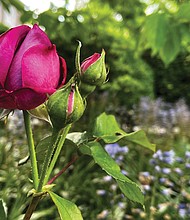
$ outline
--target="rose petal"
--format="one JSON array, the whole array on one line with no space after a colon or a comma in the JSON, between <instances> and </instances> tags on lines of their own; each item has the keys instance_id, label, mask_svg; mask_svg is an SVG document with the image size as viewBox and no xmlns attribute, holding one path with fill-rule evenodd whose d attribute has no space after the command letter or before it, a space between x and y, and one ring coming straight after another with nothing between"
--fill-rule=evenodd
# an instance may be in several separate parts
<instances>
[{"instance_id":1,"label":"rose petal","mask_svg":"<svg viewBox=\"0 0 190 220\"><path fill-rule=\"evenodd\" d=\"M47 47L51 47L52 45L46 34L36 25L34 25L32 29L29 31L27 35L13 59L10 70L8 74L5 86L6 89L11 91L12 90L20 89L22 86L22 82L21 63L24 53L30 48L37 45L43 45Z\"/></svg>"},{"instance_id":2,"label":"rose petal","mask_svg":"<svg viewBox=\"0 0 190 220\"><path fill-rule=\"evenodd\" d=\"M14 95L17 108L17 109L24 110L28 110L33 109L45 102L47 98L47 95L44 93L39 93L30 89L25 88L18 90L13 93L13 95Z\"/></svg>"},{"instance_id":3,"label":"rose petal","mask_svg":"<svg viewBox=\"0 0 190 220\"><path fill-rule=\"evenodd\" d=\"M56 49L54 45L50 48L47 48L47 47L43 45L39 45L31 48L24 54L22 62L22 78L23 84L22 86L26 88L30 88L38 92L41 92L51 94L55 91L58 86L60 77L60 65L59 58L56 52Z\"/></svg>"},{"instance_id":4,"label":"rose petal","mask_svg":"<svg viewBox=\"0 0 190 220\"><path fill-rule=\"evenodd\" d=\"M34 91L31 89L24 88L13 92L6 91L4 90L0 90L0 108L8 109L12 109L29 110L35 108L41 104L44 103L47 98L47 95L43 93L38 93Z\"/></svg>"},{"instance_id":5,"label":"rose petal","mask_svg":"<svg viewBox=\"0 0 190 220\"><path fill-rule=\"evenodd\" d=\"M4 87L5 79L6 81L7 74L13 58L14 54L17 49L17 48L21 43L22 42L29 31L30 29L31 28L25 25L23 25L11 29L0 36L0 83L2 88Z\"/></svg>"},{"instance_id":6,"label":"rose petal","mask_svg":"<svg viewBox=\"0 0 190 220\"><path fill-rule=\"evenodd\" d=\"M7 109L16 109L16 104L14 100L14 95L13 97L11 93L8 93L4 90L0 90L0 108Z\"/></svg>"},{"instance_id":7,"label":"rose petal","mask_svg":"<svg viewBox=\"0 0 190 220\"><path fill-rule=\"evenodd\" d=\"M93 55L87 58L82 62L81 67L82 72L85 72L88 67L100 58L101 55L98 53L94 53Z\"/></svg>"},{"instance_id":8,"label":"rose petal","mask_svg":"<svg viewBox=\"0 0 190 220\"><path fill-rule=\"evenodd\" d=\"M68 102L67 105L68 103L67 112L67 117L71 114L72 114L74 106L74 96L75 88L73 88L75 87L71 88L71 91L68 98Z\"/></svg>"},{"instance_id":9,"label":"rose petal","mask_svg":"<svg viewBox=\"0 0 190 220\"><path fill-rule=\"evenodd\" d=\"M58 57L60 58L60 83L59 87L65 84L67 75L67 69L66 62L62 57Z\"/></svg>"}]
</instances>

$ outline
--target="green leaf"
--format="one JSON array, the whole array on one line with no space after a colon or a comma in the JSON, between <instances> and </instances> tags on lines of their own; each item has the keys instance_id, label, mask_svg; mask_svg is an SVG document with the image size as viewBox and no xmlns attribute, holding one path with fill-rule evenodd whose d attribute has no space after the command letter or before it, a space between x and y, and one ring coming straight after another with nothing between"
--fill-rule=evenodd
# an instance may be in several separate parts
<instances>
[{"instance_id":1,"label":"green leaf","mask_svg":"<svg viewBox=\"0 0 190 220\"><path fill-rule=\"evenodd\" d=\"M90 153L88 147L86 147L84 143L87 143L88 139L87 134L86 132L73 132L68 134L67 134L66 138L67 138L65 143L66 145L70 145L74 146L74 147L79 149L82 154L85 154L90 155Z\"/></svg>"},{"instance_id":2,"label":"green leaf","mask_svg":"<svg viewBox=\"0 0 190 220\"><path fill-rule=\"evenodd\" d=\"M181 42L181 35L179 30L180 26L175 24L178 24L172 20L167 14L161 13L154 13L149 16L147 16L142 33L142 38L146 38L146 46L152 49L154 55L158 53L163 62L167 65L173 61L176 57L180 50Z\"/></svg>"},{"instance_id":3,"label":"green leaf","mask_svg":"<svg viewBox=\"0 0 190 220\"><path fill-rule=\"evenodd\" d=\"M111 143L116 142L121 139L121 136L125 135L125 132L122 130L120 128L117 122L116 121L115 117L112 115L107 115L106 113L102 113L101 115L97 117L93 131L93 135L96 137L101 138L107 143Z\"/></svg>"},{"instance_id":4,"label":"green leaf","mask_svg":"<svg viewBox=\"0 0 190 220\"><path fill-rule=\"evenodd\" d=\"M41 167L44 161L44 158L47 152L48 147L50 144L52 140L52 136L48 136L46 137L39 142L36 147L36 153L38 164L38 168L41 169Z\"/></svg>"},{"instance_id":5,"label":"green leaf","mask_svg":"<svg viewBox=\"0 0 190 220\"><path fill-rule=\"evenodd\" d=\"M120 189L127 198L131 199L131 200L139 203L144 206L144 197L141 191L137 188L138 186L126 184L125 182L118 180L115 181L117 182Z\"/></svg>"},{"instance_id":6,"label":"green leaf","mask_svg":"<svg viewBox=\"0 0 190 220\"><path fill-rule=\"evenodd\" d=\"M52 192L49 192L50 195L53 201L58 209L61 219L62 220L81 220L83 219L80 211L75 204L63 198Z\"/></svg>"},{"instance_id":7,"label":"green leaf","mask_svg":"<svg viewBox=\"0 0 190 220\"><path fill-rule=\"evenodd\" d=\"M153 151L155 151L156 147L156 145L155 144L151 144L146 136L145 132L142 130L138 130L140 131L131 132L133 133L125 134L121 139L121 140L125 145L125 142L129 141L137 144L149 149Z\"/></svg>"},{"instance_id":8,"label":"green leaf","mask_svg":"<svg viewBox=\"0 0 190 220\"><path fill-rule=\"evenodd\" d=\"M87 133L85 132L74 132L67 134L66 138L72 141L77 145L81 144L82 143L87 141L88 140L87 135Z\"/></svg>"},{"instance_id":9,"label":"green leaf","mask_svg":"<svg viewBox=\"0 0 190 220\"><path fill-rule=\"evenodd\" d=\"M168 28L166 39L165 43L161 49L160 48L159 54L164 63L167 65L173 61L176 57L180 51L181 43L181 37L179 29L180 27L176 25L170 25Z\"/></svg>"},{"instance_id":10,"label":"green leaf","mask_svg":"<svg viewBox=\"0 0 190 220\"><path fill-rule=\"evenodd\" d=\"M112 115L108 115L104 113L100 115L96 120L93 132L93 134L95 137L103 139L105 143L113 143L118 141L121 140L124 144L129 141L140 145L151 150L155 151L155 145L150 143L147 138L145 132L141 130L139 131L133 132L128 134L121 129L120 128L114 116Z\"/></svg>"},{"instance_id":11,"label":"green leaf","mask_svg":"<svg viewBox=\"0 0 190 220\"><path fill-rule=\"evenodd\" d=\"M143 32L142 33L145 38L147 42L147 46L151 48L153 50L153 54L155 54L162 48L165 43L168 30L168 24L169 22L168 17L166 14L154 13L146 17L146 20L143 28Z\"/></svg>"},{"instance_id":12,"label":"green leaf","mask_svg":"<svg viewBox=\"0 0 190 220\"><path fill-rule=\"evenodd\" d=\"M0 199L0 214L1 220L6 220L7 219L5 210L2 199Z\"/></svg>"},{"instance_id":13,"label":"green leaf","mask_svg":"<svg viewBox=\"0 0 190 220\"><path fill-rule=\"evenodd\" d=\"M188 2L189 3L184 3L180 5L179 4L179 9L177 13L176 14L177 19L179 19L183 22L189 22L190 20L190 3Z\"/></svg>"},{"instance_id":14,"label":"green leaf","mask_svg":"<svg viewBox=\"0 0 190 220\"><path fill-rule=\"evenodd\" d=\"M125 195L126 197L135 202L137 202L143 205L144 203L144 197L139 186L134 182L121 173L120 167L118 165L110 156L98 142L94 141L95 142L90 142L84 146L87 148L88 148L91 153L91 155L97 164L107 173L111 176L117 181L119 186L121 190Z\"/></svg>"}]
</instances>

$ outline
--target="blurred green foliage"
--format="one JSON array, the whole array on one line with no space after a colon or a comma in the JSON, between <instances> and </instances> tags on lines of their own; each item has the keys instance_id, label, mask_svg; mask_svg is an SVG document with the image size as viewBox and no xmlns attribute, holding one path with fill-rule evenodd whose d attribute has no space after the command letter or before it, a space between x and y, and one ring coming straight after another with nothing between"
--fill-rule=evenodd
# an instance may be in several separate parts
<instances>
[{"instance_id":1,"label":"blurred green foliage","mask_svg":"<svg viewBox=\"0 0 190 220\"><path fill-rule=\"evenodd\" d=\"M102 87L101 90L108 91L107 103L111 102L115 105L124 105L130 108L139 101L140 97L144 96L155 97L161 96L166 100L171 102L175 101L179 98L183 97L189 100L189 95L183 88L187 88L189 59L190 43L190 17L189 13L190 9L190 2L186 0L121 0L115 1L111 0L85 1L75 1L76 5L75 10L71 11L68 9L69 1L65 1L62 8L58 8L52 3L50 9L40 14L35 11L22 11L18 5L18 0L10 3L19 9L21 13L21 22L30 24L39 23L45 30L52 41L57 47L58 53L65 58L68 65L68 70L70 77L75 70L74 65L74 58L78 39L83 43L82 54L83 59L91 55L95 52L101 52L103 47L106 52L106 56L109 73L109 83ZM10 2L4 1L1 4L8 10ZM181 60L182 56L184 60ZM178 68L175 68L176 64Z\"/></svg>"},{"instance_id":2,"label":"blurred green foliage","mask_svg":"<svg viewBox=\"0 0 190 220\"><path fill-rule=\"evenodd\" d=\"M69 75L75 71L74 62L76 48L78 39L83 43L82 52L83 59L95 52L101 52L103 47L106 52L107 65L110 72L109 77L109 82L97 92L108 91L110 95L98 96L94 95L90 97L89 110L84 117L82 126L88 126L91 122L94 115L105 109L105 105L112 105L112 109L122 105L129 107L137 103L141 96L162 97L169 102L174 102L180 98L185 98L190 105L189 80L189 73L190 61L189 56L190 44L190 5L189 0L103 0L91 1L87 5L85 4L73 11L67 10L68 0L63 8L57 8L51 4L51 9L41 14L36 12L20 10L22 23L39 23L45 30L57 47L59 54L63 56L67 62ZM102 219L106 210L112 211L106 219L122 219L125 214L136 216L140 209L134 209L135 205L128 202L123 198L114 184L113 180L109 180L112 184L105 182L102 170L95 165L88 156L82 156L60 179L55 188L65 197L77 203L83 212L85 219ZM1 153L0 158L0 163L2 171L0 175L0 183L1 191L0 196L7 205L11 218L16 219L22 214L26 204L22 205L25 201L25 195L31 187L26 181L30 171L29 163L18 168L17 165L18 161L27 155L25 141L23 144L23 132L17 139L13 138L12 131L8 134L3 123L0 130L2 138L0 144ZM145 170L149 165L148 160L149 154L146 150L139 153L131 145L129 154L125 155L120 167L128 170L131 179L137 179L138 173ZM58 218L56 212L50 206L48 197L38 209L43 211L38 213L34 219L43 219L43 214L49 212L49 218L54 219ZM63 152L58 162L59 170L72 158L72 149L68 148ZM164 200L159 198L161 194L157 192L155 196L146 197L148 204L152 198L159 202ZM153 139L163 143L168 137L162 138L163 134L159 132L159 136L154 135ZM7 11L11 4L18 1L4 0L3 6ZM0 32L4 32L7 28L0 24ZM103 195L101 189L107 189L107 193ZM124 203L124 208L119 206L120 201ZM143 219L142 215L134 219ZM180 149L185 147L178 143ZM154 109L160 108L159 103ZM170 213L170 210L166 209L166 213ZM183 130L188 131L187 126ZM157 219L163 219L162 215ZM150 109L150 103L147 108Z\"/></svg>"},{"instance_id":3,"label":"blurred green foliage","mask_svg":"<svg viewBox=\"0 0 190 220\"><path fill-rule=\"evenodd\" d=\"M18 0L1 0L0 2L2 6L6 11L10 12L10 7L13 6L20 12L24 13L24 6L22 2Z\"/></svg>"},{"instance_id":4,"label":"blurred green foliage","mask_svg":"<svg viewBox=\"0 0 190 220\"><path fill-rule=\"evenodd\" d=\"M79 40L83 43L82 52L82 57L83 59L91 55L95 52L101 52L102 48L104 48L106 52L106 61L110 72L109 76L109 83L101 89L110 91L110 100L119 100L119 104L124 104L129 106L138 101L141 95L146 96L148 95L153 96L152 78L152 72L146 63L142 60L140 55L136 53L137 49L137 43L139 36L135 33L139 32L140 21L138 21L143 14L143 8L136 10L141 3L137 2L137 6L133 6L135 9L133 16L131 10L127 10L125 16L119 3L115 5L109 4L112 2L90 1L85 7L79 8L71 12L66 9L66 7L56 9L53 5L50 10L36 16L33 12L28 12L22 15L21 20L24 23L34 23L39 22L40 25L44 27L51 40L55 43L60 54L65 58L68 65L68 70L71 75L75 71L74 64L74 58L77 45L77 40ZM124 7L128 8L127 4L123 1ZM131 7L133 5L131 0Z\"/></svg>"}]
</instances>

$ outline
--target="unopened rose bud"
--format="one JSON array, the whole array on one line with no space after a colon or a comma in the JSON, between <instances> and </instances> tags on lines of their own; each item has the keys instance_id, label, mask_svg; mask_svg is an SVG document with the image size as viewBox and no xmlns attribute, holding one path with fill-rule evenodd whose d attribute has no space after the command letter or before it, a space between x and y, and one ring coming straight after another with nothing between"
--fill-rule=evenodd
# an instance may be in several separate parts
<instances>
[{"instance_id":1,"label":"unopened rose bud","mask_svg":"<svg viewBox=\"0 0 190 220\"><path fill-rule=\"evenodd\" d=\"M95 53L91 56L84 60L81 65L81 81L87 84L98 86L102 85L106 80L107 74L105 64L105 51L103 50L101 54L97 53Z\"/></svg>"},{"instance_id":2,"label":"unopened rose bud","mask_svg":"<svg viewBox=\"0 0 190 220\"><path fill-rule=\"evenodd\" d=\"M47 104L48 114L49 112L50 119L54 128L58 130L62 129L63 127L76 121L81 117L85 109L85 105L84 101L79 93L77 85L73 84L69 86L56 91L53 95L49 97Z\"/></svg>"}]
</instances>

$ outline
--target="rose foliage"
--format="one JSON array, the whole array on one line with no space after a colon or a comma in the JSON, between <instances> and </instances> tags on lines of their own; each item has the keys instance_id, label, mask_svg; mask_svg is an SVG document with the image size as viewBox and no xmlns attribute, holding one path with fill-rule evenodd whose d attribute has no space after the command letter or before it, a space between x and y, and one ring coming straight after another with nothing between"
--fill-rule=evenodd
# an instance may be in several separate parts
<instances>
[{"instance_id":1,"label":"rose foliage","mask_svg":"<svg viewBox=\"0 0 190 220\"><path fill-rule=\"evenodd\" d=\"M64 59L57 54L55 45L52 44L46 34L36 24L31 28L25 24L11 29L0 36L0 108L11 110L18 109L23 110L24 121L30 157L26 158L31 160L31 166L33 189L28 192L32 197L31 202L25 213L24 220L29 220L42 197L49 194L58 209L61 219L74 220L83 220L80 211L75 204L59 196L52 192L53 182L72 164L82 155L87 155L108 174L116 181L123 194L132 201L144 204L144 198L141 190L139 186L122 173L119 166L104 149L104 144L114 143L119 141L125 145L125 142L132 142L154 151L156 147L148 141L144 132L139 131L128 134L120 128L113 116L104 113L99 116L92 127L92 131L77 132L69 133L72 124L81 118L87 105L86 97L95 90L96 86L100 86L106 82L107 76L105 61L105 52L103 49L101 54L95 53L91 56L87 58L81 63L80 58L80 51L81 45L80 41L76 53L75 65L76 71L66 82L66 63ZM34 144L29 112L32 116L49 121L52 128L52 133L39 141L35 147ZM52 177L52 172L56 164L62 149L67 147L73 150L73 159L58 173ZM0 202L0 211L4 209ZM41 160L40 155L44 157ZM7 217L5 211L3 214Z\"/></svg>"}]
</instances>

